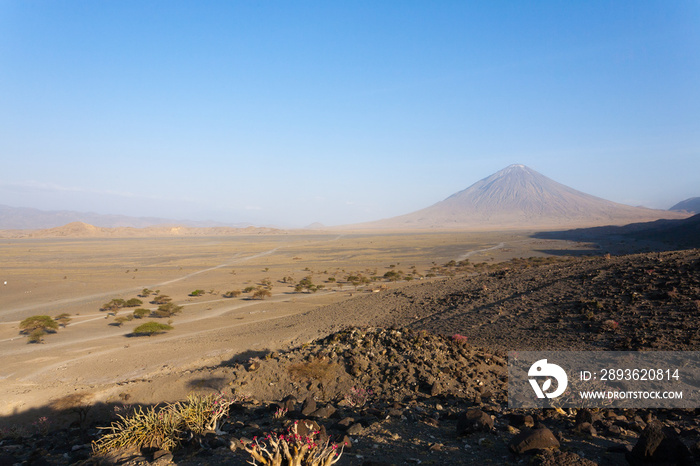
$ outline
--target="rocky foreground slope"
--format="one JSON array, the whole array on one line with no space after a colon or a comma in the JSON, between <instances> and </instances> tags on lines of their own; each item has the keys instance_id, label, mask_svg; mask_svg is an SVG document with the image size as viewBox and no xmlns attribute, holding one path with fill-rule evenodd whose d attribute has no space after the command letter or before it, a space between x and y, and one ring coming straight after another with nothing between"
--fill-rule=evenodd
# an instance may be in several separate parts
<instances>
[{"instance_id":1,"label":"rocky foreground slope","mask_svg":"<svg viewBox=\"0 0 700 466\"><path fill-rule=\"evenodd\" d=\"M281 432L295 421L307 424L336 443L348 443L338 465L461 464L697 464L700 457L700 418L697 410L619 409L541 410L508 410L506 351L522 349L633 350L698 350L700 345L700 249L615 257L606 256L558 261L521 260L494 266L486 272L467 264L455 265L456 278L363 296L323 309L329 313L375 310L371 328L346 328L290 351L258 355L199 371L195 391L220 394L237 399L221 432L190 440L183 436L182 448L171 453L152 448L110 458L112 462L134 464L175 462L184 465L246 464L251 458L242 447L270 432ZM96 429L84 426L21 439L6 434L0 444L0 464L69 464L81 461L91 462L88 444L100 434ZM114 406L100 407L114 416Z\"/></svg>"}]
</instances>

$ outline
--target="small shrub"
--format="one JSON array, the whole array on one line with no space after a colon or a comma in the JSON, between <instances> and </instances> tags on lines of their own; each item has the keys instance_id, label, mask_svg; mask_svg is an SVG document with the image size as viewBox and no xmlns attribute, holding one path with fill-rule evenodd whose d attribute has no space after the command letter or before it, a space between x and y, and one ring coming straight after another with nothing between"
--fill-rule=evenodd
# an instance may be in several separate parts
<instances>
[{"instance_id":1,"label":"small shrub","mask_svg":"<svg viewBox=\"0 0 700 466\"><path fill-rule=\"evenodd\" d=\"M205 294L205 291L200 289L197 289L193 291L188 295L194 297L201 296Z\"/></svg>"},{"instance_id":2,"label":"small shrub","mask_svg":"<svg viewBox=\"0 0 700 466\"><path fill-rule=\"evenodd\" d=\"M248 286L243 289L243 293L249 293L257 289L253 286Z\"/></svg>"},{"instance_id":3,"label":"small shrub","mask_svg":"<svg viewBox=\"0 0 700 466\"><path fill-rule=\"evenodd\" d=\"M49 406L55 411L63 411L72 413L78 416L76 420L81 427L84 426L89 412L92 408L91 399L92 401L92 395L86 392L77 392L52 401Z\"/></svg>"},{"instance_id":4,"label":"small shrub","mask_svg":"<svg viewBox=\"0 0 700 466\"><path fill-rule=\"evenodd\" d=\"M57 322L60 327L64 327L65 328L72 319L70 318L69 314L65 313L63 313L53 318Z\"/></svg>"},{"instance_id":5,"label":"small shrub","mask_svg":"<svg viewBox=\"0 0 700 466\"><path fill-rule=\"evenodd\" d=\"M120 327L126 322L133 320L133 315L129 315L125 316L117 317L114 322L114 325Z\"/></svg>"},{"instance_id":6,"label":"small shrub","mask_svg":"<svg viewBox=\"0 0 700 466\"><path fill-rule=\"evenodd\" d=\"M173 327L169 325L151 321L140 325L134 329L133 334L137 336L141 336L145 335L150 337L155 334L163 333L173 329Z\"/></svg>"},{"instance_id":7,"label":"small shrub","mask_svg":"<svg viewBox=\"0 0 700 466\"><path fill-rule=\"evenodd\" d=\"M226 298L232 298L240 296L242 292L239 290L231 290L233 291L228 291L222 295Z\"/></svg>"},{"instance_id":8,"label":"small shrub","mask_svg":"<svg viewBox=\"0 0 700 466\"><path fill-rule=\"evenodd\" d=\"M602 324L602 330L606 332L613 332L613 333L619 330L619 323L616 321L611 319L609 320L605 320Z\"/></svg>"},{"instance_id":9,"label":"small shrub","mask_svg":"<svg viewBox=\"0 0 700 466\"><path fill-rule=\"evenodd\" d=\"M466 336L459 334L454 334L451 338L452 341L456 343L461 345L465 345L468 343L468 339Z\"/></svg>"},{"instance_id":10,"label":"small shrub","mask_svg":"<svg viewBox=\"0 0 700 466\"><path fill-rule=\"evenodd\" d=\"M392 281L398 281L401 277L401 273L393 270L390 270L383 275L384 278L389 280Z\"/></svg>"},{"instance_id":11,"label":"small shrub","mask_svg":"<svg viewBox=\"0 0 700 466\"><path fill-rule=\"evenodd\" d=\"M144 317L150 314L152 312L149 310L144 308L140 308L133 311L133 317L139 319Z\"/></svg>"}]
</instances>

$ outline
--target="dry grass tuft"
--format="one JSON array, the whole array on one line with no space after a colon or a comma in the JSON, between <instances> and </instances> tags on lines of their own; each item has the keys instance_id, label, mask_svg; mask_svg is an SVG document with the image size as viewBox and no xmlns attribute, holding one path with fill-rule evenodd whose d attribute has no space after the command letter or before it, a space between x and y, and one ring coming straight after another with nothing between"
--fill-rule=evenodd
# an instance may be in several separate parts
<instances>
[{"instance_id":1,"label":"dry grass tuft","mask_svg":"<svg viewBox=\"0 0 700 466\"><path fill-rule=\"evenodd\" d=\"M300 363L292 365L288 368L290 375L307 380L317 380L321 381L328 380L338 367L338 364L329 361L325 359L315 359L310 361Z\"/></svg>"},{"instance_id":2,"label":"dry grass tuft","mask_svg":"<svg viewBox=\"0 0 700 466\"><path fill-rule=\"evenodd\" d=\"M99 428L109 431L92 444L93 452L97 454L106 454L119 450L148 447L171 451L180 445L182 439L189 434L196 435L201 435L207 432L218 432L222 418L228 415L229 408L234 400L226 400L220 396L191 394L186 401L173 403L160 408L151 407L145 410L140 406L129 416L119 416L120 420L107 427Z\"/></svg>"}]
</instances>

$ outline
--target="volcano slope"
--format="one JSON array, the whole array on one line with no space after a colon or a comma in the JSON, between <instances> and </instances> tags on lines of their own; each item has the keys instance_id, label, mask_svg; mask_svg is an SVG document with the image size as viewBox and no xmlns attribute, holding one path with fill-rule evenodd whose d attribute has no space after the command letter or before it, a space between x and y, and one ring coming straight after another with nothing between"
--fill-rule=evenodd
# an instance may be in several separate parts
<instances>
[{"instance_id":1,"label":"volcano slope","mask_svg":"<svg viewBox=\"0 0 700 466\"><path fill-rule=\"evenodd\" d=\"M222 393L237 400L219 434L187 443L173 457L149 448L136 453L130 464L162 463L167 457L182 465L246 464L250 457L242 446L270 432L282 432L294 422L307 423L336 442L348 443L339 465L442 464L657 464L661 455L666 464L696 464L700 456L700 424L697 411L642 409L546 410L508 410L506 351L531 349L624 350L700 350L700 335L697 324L700 313L700 249L613 257L607 256L561 260L517 260L488 267L458 266L465 275L363 296L314 310L318 319L358 314L369 327L350 327L287 351L229 361L223 365L188 373L198 391ZM17 460L39 450L58 460L80 458L86 450L78 448L65 453L52 445L72 445L65 432L10 444Z\"/></svg>"}]
</instances>

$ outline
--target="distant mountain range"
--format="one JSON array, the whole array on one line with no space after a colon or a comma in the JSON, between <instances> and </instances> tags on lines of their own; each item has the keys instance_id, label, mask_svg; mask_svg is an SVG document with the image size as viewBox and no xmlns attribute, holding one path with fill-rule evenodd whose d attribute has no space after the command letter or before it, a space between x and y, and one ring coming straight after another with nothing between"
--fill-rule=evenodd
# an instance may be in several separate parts
<instances>
[{"instance_id":1,"label":"distant mountain range","mask_svg":"<svg viewBox=\"0 0 700 466\"><path fill-rule=\"evenodd\" d=\"M89 212L61 211L46 211L32 208L14 207L0 205L0 230L11 229L29 230L54 228L75 222L79 222L105 228L120 228L124 227L141 228L157 225L176 225L192 227L225 227L244 228L251 225L247 223L241 224L226 224L208 221L188 221L151 217L135 217L120 215L108 215Z\"/></svg>"},{"instance_id":2,"label":"distant mountain range","mask_svg":"<svg viewBox=\"0 0 700 466\"><path fill-rule=\"evenodd\" d=\"M510 166L431 206L412 213L378 221L327 228L320 224L309 225L306 229L401 230L449 229L474 230L517 229L553 229L621 225L665 219L683 219L700 210L700 198L689 199L674 206L672 211L634 207L613 202L581 192L557 182L523 165L516 164ZM83 236L132 236L137 233L129 230L109 231L103 229L152 229L142 234L181 234L192 228L213 228L211 234L222 234L227 229L249 228L251 224L224 224L213 222L197 222L148 217L135 217L66 211L44 211L36 209L11 207L0 205L0 230L23 230L54 229L49 235L56 236L72 235ZM264 228L258 230L271 231L276 229Z\"/></svg>"},{"instance_id":3,"label":"distant mountain range","mask_svg":"<svg viewBox=\"0 0 700 466\"><path fill-rule=\"evenodd\" d=\"M81 222L72 222L62 226L45 229L38 229L0 230L0 238L121 238L166 237L219 236L287 234L287 231L273 228L248 226L244 228L224 227L200 227L161 225L148 226L140 228L128 227L99 227Z\"/></svg>"},{"instance_id":4,"label":"distant mountain range","mask_svg":"<svg viewBox=\"0 0 700 466\"><path fill-rule=\"evenodd\" d=\"M700 197L693 197L680 202L669 209L669 210L674 211L696 213L700 213Z\"/></svg>"},{"instance_id":5,"label":"distant mountain range","mask_svg":"<svg viewBox=\"0 0 700 466\"><path fill-rule=\"evenodd\" d=\"M663 219L676 219L687 218L688 214L623 205L584 193L559 183L523 165L512 165L429 207L412 213L378 221L346 226L355 229L472 229L553 228L607 225L619 225Z\"/></svg>"}]
</instances>

